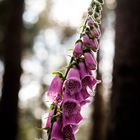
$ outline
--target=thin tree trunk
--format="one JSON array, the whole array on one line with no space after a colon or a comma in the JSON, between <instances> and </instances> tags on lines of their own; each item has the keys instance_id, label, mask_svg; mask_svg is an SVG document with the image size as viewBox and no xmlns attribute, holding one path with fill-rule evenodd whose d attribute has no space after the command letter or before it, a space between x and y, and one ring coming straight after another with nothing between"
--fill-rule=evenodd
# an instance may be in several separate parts
<instances>
[{"instance_id":1,"label":"thin tree trunk","mask_svg":"<svg viewBox=\"0 0 140 140\"><path fill-rule=\"evenodd\" d=\"M4 60L5 70L3 78L3 82L2 95L0 103L0 139L5 140L16 140L17 133L18 129L18 94L20 87L20 78L22 70L21 67L21 61L22 41L22 21L22 16L24 4L24 0L8 0L10 6L8 10L9 10L9 23L8 23L4 41L5 45Z\"/></svg>"},{"instance_id":2,"label":"thin tree trunk","mask_svg":"<svg viewBox=\"0 0 140 140\"><path fill-rule=\"evenodd\" d=\"M113 78L113 82L112 93L111 102L110 107L111 105L111 110L109 122L109 126L108 131L107 140L125 140L129 139L133 140L140 139L139 129L140 125L140 108L139 110L140 104L140 84L140 34L139 36L140 28L140 1L138 0L131 1L127 0L118 0L117 2L116 17L116 44L114 61Z\"/></svg>"}]
</instances>

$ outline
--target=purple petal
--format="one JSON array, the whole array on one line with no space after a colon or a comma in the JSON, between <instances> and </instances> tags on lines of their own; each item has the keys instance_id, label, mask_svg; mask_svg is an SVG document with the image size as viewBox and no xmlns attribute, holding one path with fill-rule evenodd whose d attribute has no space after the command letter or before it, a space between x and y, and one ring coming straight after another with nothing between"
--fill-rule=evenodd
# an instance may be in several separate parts
<instances>
[{"instance_id":1,"label":"purple petal","mask_svg":"<svg viewBox=\"0 0 140 140\"><path fill-rule=\"evenodd\" d=\"M93 54L86 52L88 53L84 53L85 59L85 63L87 67L91 70L95 70L96 68L96 63L97 63Z\"/></svg>"},{"instance_id":2,"label":"purple petal","mask_svg":"<svg viewBox=\"0 0 140 140\"><path fill-rule=\"evenodd\" d=\"M75 136L72 128L71 125L68 125L64 127L63 132L64 136L64 140L75 140Z\"/></svg>"},{"instance_id":3,"label":"purple petal","mask_svg":"<svg viewBox=\"0 0 140 140\"><path fill-rule=\"evenodd\" d=\"M83 53L83 49L82 42L78 41L80 42L77 42L74 49L73 54L76 58L79 58Z\"/></svg>"},{"instance_id":4,"label":"purple petal","mask_svg":"<svg viewBox=\"0 0 140 140\"><path fill-rule=\"evenodd\" d=\"M48 90L47 94L50 99L51 100L55 102L59 102L57 100L57 96L59 96L60 97L62 93L62 84L63 82L61 78L57 75L58 76L53 77L55 78L53 79L51 84Z\"/></svg>"},{"instance_id":5,"label":"purple petal","mask_svg":"<svg viewBox=\"0 0 140 140\"><path fill-rule=\"evenodd\" d=\"M51 140L63 140L63 133L61 132L62 128L62 121L58 120L55 122L54 122L51 134Z\"/></svg>"},{"instance_id":6,"label":"purple petal","mask_svg":"<svg viewBox=\"0 0 140 140\"><path fill-rule=\"evenodd\" d=\"M73 99L69 99L65 100L62 107L63 113L66 117L70 117L74 115L79 113L81 109L80 105L78 101Z\"/></svg>"},{"instance_id":7,"label":"purple petal","mask_svg":"<svg viewBox=\"0 0 140 140\"><path fill-rule=\"evenodd\" d=\"M80 91L82 87L81 83L80 76L78 69L74 68L71 68L68 74L67 79L65 82L65 89L71 93L72 94L73 94Z\"/></svg>"},{"instance_id":8,"label":"purple petal","mask_svg":"<svg viewBox=\"0 0 140 140\"><path fill-rule=\"evenodd\" d=\"M90 95L88 92L86 88L83 88L81 91L82 94L84 99L86 99L91 96Z\"/></svg>"},{"instance_id":9,"label":"purple petal","mask_svg":"<svg viewBox=\"0 0 140 140\"><path fill-rule=\"evenodd\" d=\"M100 30L96 28L95 27L92 31L93 36L94 36L98 38L100 37Z\"/></svg>"},{"instance_id":10,"label":"purple petal","mask_svg":"<svg viewBox=\"0 0 140 140\"><path fill-rule=\"evenodd\" d=\"M77 126L83 119L83 118L80 113L76 114L75 114L70 117L65 116L65 114L62 115L63 121L63 128L67 125Z\"/></svg>"},{"instance_id":11,"label":"purple petal","mask_svg":"<svg viewBox=\"0 0 140 140\"><path fill-rule=\"evenodd\" d=\"M86 75L90 74L89 73L89 72L84 62L80 62L79 65L79 70L81 79Z\"/></svg>"},{"instance_id":12,"label":"purple petal","mask_svg":"<svg viewBox=\"0 0 140 140\"><path fill-rule=\"evenodd\" d=\"M47 120L46 126L45 127L46 129L51 128L51 121L52 117L54 114L54 110L51 110L49 113Z\"/></svg>"},{"instance_id":13,"label":"purple petal","mask_svg":"<svg viewBox=\"0 0 140 140\"><path fill-rule=\"evenodd\" d=\"M67 79L65 83L65 86L66 90L70 92L70 94L73 94L80 91L82 87L81 82L81 80L77 79L79 78L73 77L68 79Z\"/></svg>"},{"instance_id":14,"label":"purple petal","mask_svg":"<svg viewBox=\"0 0 140 140\"><path fill-rule=\"evenodd\" d=\"M84 100L83 96L81 92L76 93L71 95L69 92L65 91L63 99L66 100L73 99L78 101L80 105L84 103L82 102L85 102L85 98Z\"/></svg>"},{"instance_id":15,"label":"purple petal","mask_svg":"<svg viewBox=\"0 0 140 140\"><path fill-rule=\"evenodd\" d=\"M83 88L84 88L88 87L92 89L93 87L97 82L97 80L91 75L85 75L82 80L82 82Z\"/></svg>"},{"instance_id":16,"label":"purple petal","mask_svg":"<svg viewBox=\"0 0 140 140\"><path fill-rule=\"evenodd\" d=\"M92 27L94 25L94 21L91 19L89 19L87 23L88 25L88 26Z\"/></svg>"},{"instance_id":17,"label":"purple petal","mask_svg":"<svg viewBox=\"0 0 140 140\"><path fill-rule=\"evenodd\" d=\"M67 76L67 79L74 77L78 78L76 79L80 79L80 77L79 70L76 68L74 67L70 69Z\"/></svg>"},{"instance_id":18,"label":"purple petal","mask_svg":"<svg viewBox=\"0 0 140 140\"><path fill-rule=\"evenodd\" d=\"M95 39L90 39L88 35L86 33L83 37L83 40L84 44L88 45L93 51L96 51L99 47L98 41L95 37Z\"/></svg>"}]
</instances>

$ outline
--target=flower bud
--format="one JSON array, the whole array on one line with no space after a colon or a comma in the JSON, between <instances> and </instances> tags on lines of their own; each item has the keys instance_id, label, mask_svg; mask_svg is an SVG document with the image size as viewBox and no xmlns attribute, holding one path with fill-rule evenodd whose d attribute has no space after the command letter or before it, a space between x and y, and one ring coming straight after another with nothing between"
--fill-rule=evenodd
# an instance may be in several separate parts
<instances>
[{"instance_id":1,"label":"flower bud","mask_svg":"<svg viewBox=\"0 0 140 140\"><path fill-rule=\"evenodd\" d=\"M83 53L83 49L82 42L80 41L76 43L73 53L74 57L79 58Z\"/></svg>"},{"instance_id":2,"label":"flower bud","mask_svg":"<svg viewBox=\"0 0 140 140\"><path fill-rule=\"evenodd\" d=\"M96 28L94 28L91 32L93 33L91 34L97 38L101 37L100 36L100 30Z\"/></svg>"},{"instance_id":3,"label":"flower bud","mask_svg":"<svg viewBox=\"0 0 140 140\"><path fill-rule=\"evenodd\" d=\"M95 70L96 68L96 61L94 55L90 53L86 53L84 54L85 58L85 63L87 67L91 70Z\"/></svg>"},{"instance_id":4,"label":"flower bud","mask_svg":"<svg viewBox=\"0 0 140 140\"><path fill-rule=\"evenodd\" d=\"M91 19L89 19L87 23L89 25L87 26L93 27L94 23L95 22Z\"/></svg>"},{"instance_id":5,"label":"flower bud","mask_svg":"<svg viewBox=\"0 0 140 140\"><path fill-rule=\"evenodd\" d=\"M93 14L93 10L92 7L89 7L88 10L88 14L91 15Z\"/></svg>"},{"instance_id":6,"label":"flower bud","mask_svg":"<svg viewBox=\"0 0 140 140\"><path fill-rule=\"evenodd\" d=\"M87 34L86 33L83 37L83 43L87 45L94 51L96 51L99 47L98 40L96 38L92 39L91 40Z\"/></svg>"}]
</instances>

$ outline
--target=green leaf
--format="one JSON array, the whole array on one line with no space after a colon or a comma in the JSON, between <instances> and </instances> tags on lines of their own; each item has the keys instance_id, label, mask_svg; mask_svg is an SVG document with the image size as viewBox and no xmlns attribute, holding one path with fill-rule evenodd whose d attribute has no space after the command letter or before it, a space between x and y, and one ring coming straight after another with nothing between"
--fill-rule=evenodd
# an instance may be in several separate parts
<instances>
[{"instance_id":1,"label":"green leaf","mask_svg":"<svg viewBox=\"0 0 140 140\"><path fill-rule=\"evenodd\" d=\"M56 116L53 116L51 120L51 123L54 123L56 120Z\"/></svg>"},{"instance_id":2,"label":"green leaf","mask_svg":"<svg viewBox=\"0 0 140 140\"><path fill-rule=\"evenodd\" d=\"M47 130L49 129L43 128L35 127L35 129L38 129L36 130L41 131Z\"/></svg>"},{"instance_id":3,"label":"green leaf","mask_svg":"<svg viewBox=\"0 0 140 140\"><path fill-rule=\"evenodd\" d=\"M51 74L55 75L59 75L62 79L63 77L63 73L58 71L56 71Z\"/></svg>"},{"instance_id":4,"label":"green leaf","mask_svg":"<svg viewBox=\"0 0 140 140\"><path fill-rule=\"evenodd\" d=\"M68 49L68 51L73 51L73 48L69 48L71 49Z\"/></svg>"},{"instance_id":5,"label":"green leaf","mask_svg":"<svg viewBox=\"0 0 140 140\"><path fill-rule=\"evenodd\" d=\"M52 103L50 106L50 108L52 111L55 107L56 106Z\"/></svg>"}]
</instances>

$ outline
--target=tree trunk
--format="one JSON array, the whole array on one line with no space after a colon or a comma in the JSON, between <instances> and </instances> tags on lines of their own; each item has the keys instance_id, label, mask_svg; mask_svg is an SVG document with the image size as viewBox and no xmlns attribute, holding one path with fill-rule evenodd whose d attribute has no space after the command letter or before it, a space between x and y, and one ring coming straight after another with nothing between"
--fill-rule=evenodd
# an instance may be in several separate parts
<instances>
[{"instance_id":1,"label":"tree trunk","mask_svg":"<svg viewBox=\"0 0 140 140\"><path fill-rule=\"evenodd\" d=\"M140 139L139 131L140 123L140 108L139 110L140 104L140 94L139 90L140 84L139 86L140 80L140 37L139 33L140 29L140 1L138 0L131 1L127 0L117 0L116 19L116 34L115 47L116 45L115 52L114 62L113 77L113 85L112 90L111 105L111 110L109 122L109 126L107 140L125 140L130 139L134 140L136 139Z\"/></svg>"},{"instance_id":2,"label":"tree trunk","mask_svg":"<svg viewBox=\"0 0 140 140\"><path fill-rule=\"evenodd\" d=\"M9 10L9 22L7 26L7 30L5 35L4 44L5 50L4 55L4 59L5 71L3 77L3 82L2 95L0 103L0 139L7 140L16 140L17 133L18 129L18 94L20 87L20 78L22 70L21 67L21 61L22 41L22 29L23 25L22 20L22 15L24 7L24 0L7 0L10 2L8 2L10 6L8 10Z\"/></svg>"}]
</instances>

